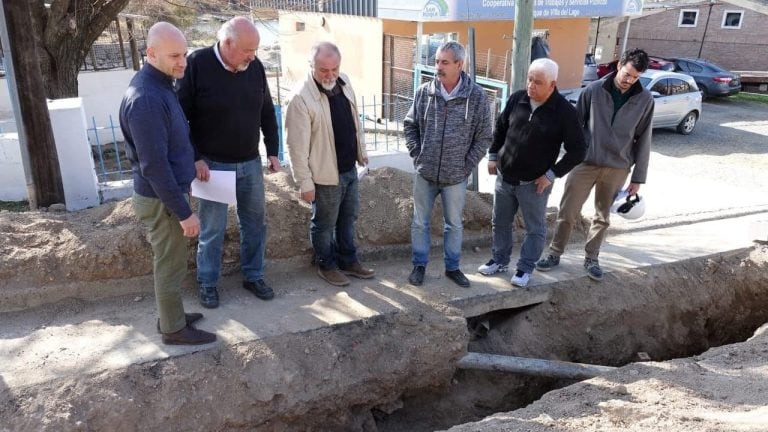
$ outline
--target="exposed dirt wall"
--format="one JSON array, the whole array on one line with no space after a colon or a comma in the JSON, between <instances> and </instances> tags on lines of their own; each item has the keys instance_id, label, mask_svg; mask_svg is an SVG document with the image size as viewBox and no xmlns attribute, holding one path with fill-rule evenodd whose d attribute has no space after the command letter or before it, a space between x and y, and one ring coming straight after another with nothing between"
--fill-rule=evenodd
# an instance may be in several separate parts
<instances>
[{"instance_id":1,"label":"exposed dirt wall","mask_svg":"<svg viewBox=\"0 0 768 432\"><path fill-rule=\"evenodd\" d=\"M404 312L379 316L367 320L214 349L89 376L77 376L12 391L0 387L0 431L112 431L183 430L206 431L223 430L276 431L354 431L375 430L372 411L388 412L404 390L442 385L451 378L454 363L465 351L468 336L464 319L454 309L439 311L423 306Z\"/></svg>"},{"instance_id":2,"label":"exposed dirt wall","mask_svg":"<svg viewBox=\"0 0 768 432\"><path fill-rule=\"evenodd\" d=\"M762 324L768 321L768 248L758 247L753 250L743 250L669 264L609 273L600 284L586 278L555 284L549 301L525 310L495 312L469 321L471 326L479 327L484 322L491 327L486 336L470 342L468 351L619 366L639 359L638 352L644 352L657 361L698 354L712 347L745 340ZM571 382L484 371L458 371L449 387L440 392L416 395L404 398L404 408L380 422L379 431L401 431L406 424L417 425L411 431L431 431L479 419L496 412L510 411L526 405L552 389L567 385Z\"/></svg>"}]
</instances>

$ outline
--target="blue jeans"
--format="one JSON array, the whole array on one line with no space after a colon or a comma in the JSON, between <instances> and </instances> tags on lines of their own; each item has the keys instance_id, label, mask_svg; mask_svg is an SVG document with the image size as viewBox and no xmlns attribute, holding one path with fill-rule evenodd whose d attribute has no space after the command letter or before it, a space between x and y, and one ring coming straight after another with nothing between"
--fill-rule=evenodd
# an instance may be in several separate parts
<instances>
[{"instance_id":1,"label":"blue jeans","mask_svg":"<svg viewBox=\"0 0 768 432\"><path fill-rule=\"evenodd\" d=\"M517 210L521 209L526 231L519 258L516 269L531 274L535 268L535 263L540 257L545 246L546 234L546 205L553 186L549 186L540 194L536 193L536 186L533 182L521 185L514 185L504 182L500 174L496 179L492 220L493 240L493 260L497 263L504 265L509 264L513 241L514 218Z\"/></svg>"},{"instance_id":2,"label":"blue jeans","mask_svg":"<svg viewBox=\"0 0 768 432\"><path fill-rule=\"evenodd\" d=\"M357 262L356 248L354 243L355 227L359 209L357 168L339 174L339 184L335 186L321 185L315 184L315 200L312 204L312 217L310 223L310 239L314 249L316 262L321 269L326 270L349 267Z\"/></svg>"},{"instance_id":3,"label":"blue jeans","mask_svg":"<svg viewBox=\"0 0 768 432\"><path fill-rule=\"evenodd\" d=\"M265 197L261 158L241 163L225 163L205 160L211 170L236 171L236 189L237 213L240 229L240 253L241 267L245 280L254 282L263 278L265 249L267 237L265 218ZM201 199L199 199L199 217L201 221L201 229L197 252L197 279L201 287L211 287L217 285L220 273L223 246L228 217L228 204Z\"/></svg>"},{"instance_id":4,"label":"blue jeans","mask_svg":"<svg viewBox=\"0 0 768 432\"><path fill-rule=\"evenodd\" d=\"M412 249L412 262L414 266L426 266L428 262L428 256L430 248L430 223L434 202L438 194L441 195L444 221L443 238L445 270L450 271L459 269L463 236L462 216L465 202L467 180L457 184L448 186L428 181L417 173L414 175L413 190L414 211L411 229Z\"/></svg>"}]
</instances>

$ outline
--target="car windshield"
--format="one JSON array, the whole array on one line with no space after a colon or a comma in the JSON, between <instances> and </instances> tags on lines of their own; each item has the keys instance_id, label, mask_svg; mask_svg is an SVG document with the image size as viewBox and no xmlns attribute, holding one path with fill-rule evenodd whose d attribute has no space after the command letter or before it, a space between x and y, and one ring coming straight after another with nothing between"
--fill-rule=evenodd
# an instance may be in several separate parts
<instances>
[{"instance_id":1,"label":"car windshield","mask_svg":"<svg viewBox=\"0 0 768 432\"><path fill-rule=\"evenodd\" d=\"M639 79L642 86L647 88L651 80L651 78L644 77L640 77Z\"/></svg>"}]
</instances>

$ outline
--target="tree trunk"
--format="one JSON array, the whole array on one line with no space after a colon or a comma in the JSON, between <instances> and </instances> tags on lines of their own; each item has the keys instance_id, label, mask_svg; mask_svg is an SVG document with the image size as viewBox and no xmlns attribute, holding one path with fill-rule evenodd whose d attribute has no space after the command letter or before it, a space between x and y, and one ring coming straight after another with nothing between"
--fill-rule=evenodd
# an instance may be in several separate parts
<instances>
[{"instance_id":1,"label":"tree trunk","mask_svg":"<svg viewBox=\"0 0 768 432\"><path fill-rule=\"evenodd\" d=\"M33 35L38 47L38 53L47 97L51 99L74 97L78 95L77 75L86 55L94 42L109 24L127 4L130 0L94 0L88 1L52 0L49 7L45 6L45 0L33 0L32 11Z\"/></svg>"},{"instance_id":2,"label":"tree trunk","mask_svg":"<svg viewBox=\"0 0 768 432\"><path fill-rule=\"evenodd\" d=\"M11 91L25 171L27 179L28 196L31 209L36 209L40 206L49 206L55 203L64 203L64 193L57 153L47 106L43 90L41 73L34 40L29 38L30 10L29 4L23 1L3 3L10 53L13 67L9 79L15 86Z\"/></svg>"}]
</instances>

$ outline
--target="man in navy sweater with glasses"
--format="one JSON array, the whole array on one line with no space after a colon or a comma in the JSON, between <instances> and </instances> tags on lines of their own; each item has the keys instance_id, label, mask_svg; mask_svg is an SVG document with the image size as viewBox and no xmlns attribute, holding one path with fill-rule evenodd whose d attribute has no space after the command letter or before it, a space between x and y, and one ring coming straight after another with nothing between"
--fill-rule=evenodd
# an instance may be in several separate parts
<instances>
[{"instance_id":1,"label":"man in navy sweater with glasses","mask_svg":"<svg viewBox=\"0 0 768 432\"><path fill-rule=\"evenodd\" d=\"M264 281L264 257L267 238L264 183L261 156L259 152L260 132L264 134L269 172L280 171L278 157L278 131L274 108L263 65L256 57L260 36L254 24L246 17L236 17L224 23L218 33L218 42L213 46L195 51L188 56L189 66L179 86L179 98L190 125L192 143L195 149L196 176L201 181L209 181L210 170L236 171L237 212L240 228L240 253L243 287L261 299L268 300L274 297L273 289ZM218 284L228 213L228 204L200 199L199 210L201 228L197 254L197 277L200 292L199 299L203 307L214 308L219 304Z\"/></svg>"}]
</instances>

